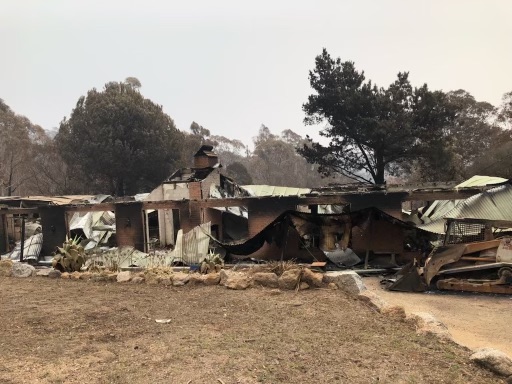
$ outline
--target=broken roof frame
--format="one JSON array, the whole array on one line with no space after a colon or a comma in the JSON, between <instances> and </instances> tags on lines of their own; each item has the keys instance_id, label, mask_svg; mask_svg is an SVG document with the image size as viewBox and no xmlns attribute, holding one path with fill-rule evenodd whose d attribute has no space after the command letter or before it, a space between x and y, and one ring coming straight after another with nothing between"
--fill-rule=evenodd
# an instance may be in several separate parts
<instances>
[{"instance_id":1,"label":"broken roof frame","mask_svg":"<svg viewBox=\"0 0 512 384\"><path fill-rule=\"evenodd\" d=\"M193 200L176 200L142 201L142 210L155 209L183 208L189 204L193 204L200 208L205 208L239 206L244 206L254 201L262 202L279 200L284 202L295 203L299 205L342 204L350 204L349 197L354 196L400 196L403 201L428 200L445 200L464 199L496 187L496 185L481 187L455 188L434 187L430 188L418 188L414 186L399 188L391 187L387 189L350 191L322 193L317 190L309 194L279 197L275 196L267 196L259 197L253 196L245 197L216 198ZM73 203L63 204L66 212L89 211L114 211L117 204L136 204L136 201L123 201L119 202L98 203L94 204L86 203ZM26 208L0 206L0 214L27 214L37 212L38 207Z\"/></svg>"}]
</instances>

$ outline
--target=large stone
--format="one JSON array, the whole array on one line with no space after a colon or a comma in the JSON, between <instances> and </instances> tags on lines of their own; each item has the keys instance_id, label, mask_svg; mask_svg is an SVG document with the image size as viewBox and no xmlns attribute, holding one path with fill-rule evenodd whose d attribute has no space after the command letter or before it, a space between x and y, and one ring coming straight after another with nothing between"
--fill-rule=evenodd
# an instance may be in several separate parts
<instances>
[{"instance_id":1,"label":"large stone","mask_svg":"<svg viewBox=\"0 0 512 384\"><path fill-rule=\"evenodd\" d=\"M407 317L414 322L416 326L417 334L425 334L429 333L433 334L441 339L451 340L452 337L446 326L434 316L432 314L424 312L416 312Z\"/></svg>"},{"instance_id":2,"label":"large stone","mask_svg":"<svg viewBox=\"0 0 512 384\"><path fill-rule=\"evenodd\" d=\"M307 283L303 281L300 283L299 290L306 290L310 288L310 285Z\"/></svg>"},{"instance_id":3,"label":"large stone","mask_svg":"<svg viewBox=\"0 0 512 384\"><path fill-rule=\"evenodd\" d=\"M302 281L306 282L309 286L319 288L324 286L323 279L323 274L321 273L316 273L311 270L312 269L305 268L303 271L302 277Z\"/></svg>"},{"instance_id":4,"label":"large stone","mask_svg":"<svg viewBox=\"0 0 512 384\"><path fill-rule=\"evenodd\" d=\"M512 360L509 356L502 352L498 350L489 348L483 348L476 350L474 354L469 358L473 361L489 369L499 375L506 377L512 376Z\"/></svg>"},{"instance_id":5,"label":"large stone","mask_svg":"<svg viewBox=\"0 0 512 384\"><path fill-rule=\"evenodd\" d=\"M70 279L70 274L68 272L64 272L61 274L61 278L64 279Z\"/></svg>"},{"instance_id":6,"label":"large stone","mask_svg":"<svg viewBox=\"0 0 512 384\"><path fill-rule=\"evenodd\" d=\"M122 271L117 274L116 281L119 283L129 282L131 279L132 278L131 273L130 271Z\"/></svg>"},{"instance_id":7,"label":"large stone","mask_svg":"<svg viewBox=\"0 0 512 384\"><path fill-rule=\"evenodd\" d=\"M278 281L278 277L275 273L271 272L256 272L258 273L254 273L252 277L253 279L254 284L260 285L266 287L273 288L277 288L279 284Z\"/></svg>"},{"instance_id":8,"label":"large stone","mask_svg":"<svg viewBox=\"0 0 512 384\"><path fill-rule=\"evenodd\" d=\"M12 276L22 278L30 277L31 276L36 275L36 269L31 265L17 262L12 264Z\"/></svg>"},{"instance_id":9,"label":"large stone","mask_svg":"<svg viewBox=\"0 0 512 384\"><path fill-rule=\"evenodd\" d=\"M300 274L301 273L300 269L292 269L286 271L280 276L278 280L279 288L285 290L292 290L296 288L299 280Z\"/></svg>"},{"instance_id":10,"label":"large stone","mask_svg":"<svg viewBox=\"0 0 512 384\"><path fill-rule=\"evenodd\" d=\"M380 296L375 293L368 290L365 290L358 295L357 298L367 305L367 306L376 311L380 313L388 306L388 303L381 298Z\"/></svg>"},{"instance_id":11,"label":"large stone","mask_svg":"<svg viewBox=\"0 0 512 384\"><path fill-rule=\"evenodd\" d=\"M203 275L199 273L193 273L189 274L189 279L188 284L191 285L197 285L202 284L202 277Z\"/></svg>"},{"instance_id":12,"label":"large stone","mask_svg":"<svg viewBox=\"0 0 512 384\"><path fill-rule=\"evenodd\" d=\"M230 289L238 290L242 290L247 288L252 284L252 280L246 273L240 272L221 270L219 278L220 278L220 284L225 286Z\"/></svg>"},{"instance_id":13,"label":"large stone","mask_svg":"<svg viewBox=\"0 0 512 384\"><path fill-rule=\"evenodd\" d=\"M219 272L220 278L220 285L225 285L226 282L228 278L230 273L233 273L233 271L230 271L223 269Z\"/></svg>"},{"instance_id":14,"label":"large stone","mask_svg":"<svg viewBox=\"0 0 512 384\"><path fill-rule=\"evenodd\" d=\"M196 273L193 273L189 274L189 279L188 284L191 285L198 285L202 284L207 285L215 285L219 284L220 280L220 274L218 273L210 273L204 274Z\"/></svg>"},{"instance_id":15,"label":"large stone","mask_svg":"<svg viewBox=\"0 0 512 384\"><path fill-rule=\"evenodd\" d=\"M48 278L52 278L54 279L59 278L61 277L61 273L60 271L55 269L51 269L48 274Z\"/></svg>"},{"instance_id":16,"label":"large stone","mask_svg":"<svg viewBox=\"0 0 512 384\"><path fill-rule=\"evenodd\" d=\"M251 284L251 279L246 275L233 275L227 280L226 285L225 283L226 288L236 290L243 290L248 288Z\"/></svg>"},{"instance_id":17,"label":"large stone","mask_svg":"<svg viewBox=\"0 0 512 384\"><path fill-rule=\"evenodd\" d=\"M41 277L48 277L48 276L52 270L52 268L41 268L36 270L36 276Z\"/></svg>"},{"instance_id":18,"label":"large stone","mask_svg":"<svg viewBox=\"0 0 512 384\"><path fill-rule=\"evenodd\" d=\"M203 275L201 276L201 280L203 284L208 285L215 285L219 284L220 280L220 273L209 273L205 275Z\"/></svg>"},{"instance_id":19,"label":"large stone","mask_svg":"<svg viewBox=\"0 0 512 384\"><path fill-rule=\"evenodd\" d=\"M93 273L90 278L91 281L96 282L104 282L108 281L108 276L100 273Z\"/></svg>"},{"instance_id":20,"label":"large stone","mask_svg":"<svg viewBox=\"0 0 512 384\"><path fill-rule=\"evenodd\" d=\"M3 276L8 277L12 275L12 270L13 262L10 260L0 260L0 276Z\"/></svg>"},{"instance_id":21,"label":"large stone","mask_svg":"<svg viewBox=\"0 0 512 384\"><path fill-rule=\"evenodd\" d=\"M190 276L188 273L181 272L177 272L172 275L172 285L175 286L182 286L188 283L189 282Z\"/></svg>"},{"instance_id":22,"label":"large stone","mask_svg":"<svg viewBox=\"0 0 512 384\"><path fill-rule=\"evenodd\" d=\"M339 289L351 295L355 295L355 297L367 289L363 282L360 276L356 272L352 271L333 271L331 272L326 272L323 277L323 282L328 284L331 283L335 283Z\"/></svg>"}]
</instances>

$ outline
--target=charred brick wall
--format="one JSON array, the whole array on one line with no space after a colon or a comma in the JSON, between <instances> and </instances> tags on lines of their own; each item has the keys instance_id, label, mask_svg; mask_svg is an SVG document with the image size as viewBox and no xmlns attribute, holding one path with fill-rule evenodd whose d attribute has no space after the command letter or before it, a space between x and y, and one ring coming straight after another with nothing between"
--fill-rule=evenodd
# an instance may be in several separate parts
<instances>
[{"instance_id":1,"label":"charred brick wall","mask_svg":"<svg viewBox=\"0 0 512 384\"><path fill-rule=\"evenodd\" d=\"M67 231L65 208L61 206L44 206L39 208L39 212L41 220L43 239L42 251L40 256L48 256L52 254L57 246L61 246L66 239Z\"/></svg>"},{"instance_id":2,"label":"charred brick wall","mask_svg":"<svg viewBox=\"0 0 512 384\"><path fill-rule=\"evenodd\" d=\"M295 210L297 204L291 199L286 199L273 199L272 201L268 200L262 201L263 200L251 201L248 207L248 222L249 236L252 237L258 233L279 216L279 215L288 210Z\"/></svg>"},{"instance_id":3,"label":"charred brick wall","mask_svg":"<svg viewBox=\"0 0 512 384\"><path fill-rule=\"evenodd\" d=\"M386 220L374 220L365 228L353 227L352 232L352 247L354 251L361 254L368 250L379 253L392 253L399 254L403 252L404 246L404 240L405 236L403 228Z\"/></svg>"},{"instance_id":4,"label":"charred brick wall","mask_svg":"<svg viewBox=\"0 0 512 384\"><path fill-rule=\"evenodd\" d=\"M132 246L138 250L144 251L144 228L143 221L142 202L138 203L122 204L116 204L115 208L116 224L116 237L118 246Z\"/></svg>"},{"instance_id":5,"label":"charred brick wall","mask_svg":"<svg viewBox=\"0 0 512 384\"><path fill-rule=\"evenodd\" d=\"M299 262L310 262L314 259L321 261L325 259L325 254L318 248L312 248L306 249L303 244L297 231L291 228L290 229L286 241L283 241L279 246L276 242L270 243L266 243L257 251L250 255L250 257L267 260L279 260L282 256L284 260L295 260Z\"/></svg>"},{"instance_id":6,"label":"charred brick wall","mask_svg":"<svg viewBox=\"0 0 512 384\"><path fill-rule=\"evenodd\" d=\"M394 217L401 219L402 207L402 201L405 195L398 194L380 195L368 195L363 194L359 195L345 196L346 200L350 203L350 208L352 212L357 211L362 209L374 207L379 209Z\"/></svg>"},{"instance_id":7,"label":"charred brick wall","mask_svg":"<svg viewBox=\"0 0 512 384\"><path fill-rule=\"evenodd\" d=\"M206 222L210 221L212 226L212 235L218 237L216 238L221 239L223 238L222 225L222 212L216 209L210 208L205 208L203 211L203 222L207 223ZM214 228L217 228L217 233L214 233Z\"/></svg>"}]
</instances>

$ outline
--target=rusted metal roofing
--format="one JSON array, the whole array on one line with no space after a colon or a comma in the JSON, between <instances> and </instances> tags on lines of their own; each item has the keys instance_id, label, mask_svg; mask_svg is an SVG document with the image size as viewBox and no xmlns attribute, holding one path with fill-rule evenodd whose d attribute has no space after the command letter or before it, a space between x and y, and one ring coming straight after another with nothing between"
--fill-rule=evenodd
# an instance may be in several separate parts
<instances>
[{"instance_id":1,"label":"rusted metal roofing","mask_svg":"<svg viewBox=\"0 0 512 384\"><path fill-rule=\"evenodd\" d=\"M284 186L259 185L245 185L241 187L246 190L253 196L260 197L273 196L277 197L282 196L299 196L309 194L312 190L308 188L282 187Z\"/></svg>"}]
</instances>

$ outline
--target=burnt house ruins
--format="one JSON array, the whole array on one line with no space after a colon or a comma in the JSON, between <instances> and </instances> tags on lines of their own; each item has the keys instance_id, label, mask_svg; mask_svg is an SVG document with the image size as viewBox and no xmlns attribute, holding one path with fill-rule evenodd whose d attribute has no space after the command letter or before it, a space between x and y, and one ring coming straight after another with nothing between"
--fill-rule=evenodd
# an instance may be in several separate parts
<instances>
[{"instance_id":1,"label":"burnt house ruins","mask_svg":"<svg viewBox=\"0 0 512 384\"><path fill-rule=\"evenodd\" d=\"M293 259L306 262L325 259L325 253L349 247L367 264L370 258L380 255L388 256L391 263L408 260L417 255L420 249L406 245L412 237L419 238L427 233L413 225L411 220L403 217L402 204L409 201L463 200L491 187L486 185L471 186L456 188L448 184L382 186L354 184L314 189L274 189L275 193L259 196L222 173L222 166L212 147L204 145L194 154L192 167L177 170L150 193L129 199L117 200L109 196L17 197L0 197L0 255L12 251L13 243L28 239L29 232L21 239L21 223L35 223L40 233L40 256L49 256L71 233L87 238L90 249L106 245L129 246L146 253L157 247L178 250L183 254L197 252L190 260L197 260L207 255L209 247L221 247L232 256L262 259Z\"/></svg>"}]
</instances>

